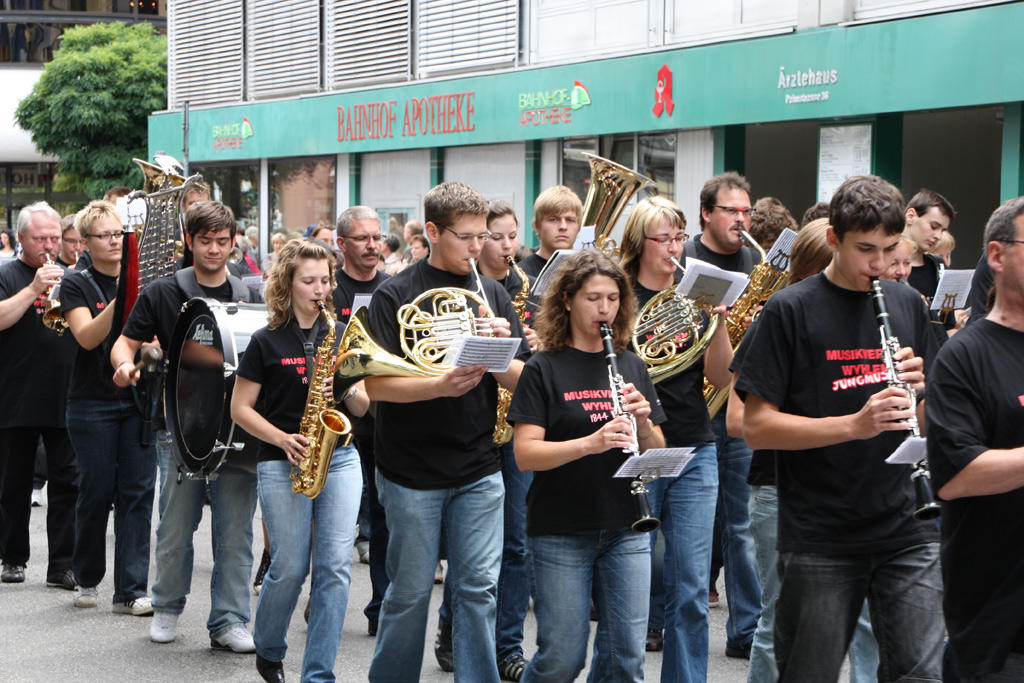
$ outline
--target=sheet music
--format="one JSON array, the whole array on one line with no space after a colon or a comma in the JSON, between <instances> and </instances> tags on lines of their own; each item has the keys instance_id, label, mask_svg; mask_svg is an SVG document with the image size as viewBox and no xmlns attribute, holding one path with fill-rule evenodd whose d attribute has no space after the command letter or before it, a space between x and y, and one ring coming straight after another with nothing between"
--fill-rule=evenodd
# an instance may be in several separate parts
<instances>
[{"instance_id":1,"label":"sheet music","mask_svg":"<svg viewBox=\"0 0 1024 683\"><path fill-rule=\"evenodd\" d=\"M596 231L595 226L583 226L580 229L576 239L573 245L573 250L578 250L592 248L595 246L596 236Z\"/></svg>"},{"instance_id":2,"label":"sheet music","mask_svg":"<svg viewBox=\"0 0 1024 683\"><path fill-rule=\"evenodd\" d=\"M961 309L966 307L970 293L971 283L974 274L974 270L955 270L945 269L938 283L937 288L930 307L932 311Z\"/></svg>"},{"instance_id":3,"label":"sheet music","mask_svg":"<svg viewBox=\"0 0 1024 683\"><path fill-rule=\"evenodd\" d=\"M148 212L148 207L145 198L139 197L129 202L127 196L116 198L116 206L120 216L122 227L129 228L145 224Z\"/></svg>"},{"instance_id":4,"label":"sheet music","mask_svg":"<svg viewBox=\"0 0 1024 683\"><path fill-rule=\"evenodd\" d=\"M248 287L250 287L259 291L261 285L263 281L262 275L248 275L241 278L243 283Z\"/></svg>"},{"instance_id":5,"label":"sheet music","mask_svg":"<svg viewBox=\"0 0 1024 683\"><path fill-rule=\"evenodd\" d=\"M532 294L539 298L544 295L547 285L563 259L575 252L575 250L556 250L536 278Z\"/></svg>"},{"instance_id":6,"label":"sheet music","mask_svg":"<svg viewBox=\"0 0 1024 683\"><path fill-rule=\"evenodd\" d=\"M448 350L445 365L452 367L460 367L478 364L485 365L490 372L503 372L507 371L521 344L521 338L507 338L468 336L456 338Z\"/></svg>"},{"instance_id":7,"label":"sheet music","mask_svg":"<svg viewBox=\"0 0 1024 683\"><path fill-rule=\"evenodd\" d=\"M926 439L923 437L911 437L905 439L901 444L897 450L886 459L886 463L891 464L908 464L912 465L926 458Z\"/></svg>"},{"instance_id":8,"label":"sheet music","mask_svg":"<svg viewBox=\"0 0 1024 683\"><path fill-rule=\"evenodd\" d=\"M792 251L792 248L798 233L786 227L780 234L771 248L766 255L766 261L774 268L780 270L789 271Z\"/></svg>"},{"instance_id":9,"label":"sheet music","mask_svg":"<svg viewBox=\"0 0 1024 683\"><path fill-rule=\"evenodd\" d=\"M364 307L368 308L372 297L372 293L361 293L355 295L351 308L351 314L354 315L357 310Z\"/></svg>"},{"instance_id":10,"label":"sheet music","mask_svg":"<svg viewBox=\"0 0 1024 683\"><path fill-rule=\"evenodd\" d=\"M677 477L682 471L693 455L695 450L692 446L685 448L672 448L650 449L639 456L628 457L619 469L613 476L617 478L635 478L645 473L657 472L659 477Z\"/></svg>"},{"instance_id":11,"label":"sheet music","mask_svg":"<svg viewBox=\"0 0 1024 683\"><path fill-rule=\"evenodd\" d=\"M687 259L686 271L676 290L679 294L698 302L701 308L724 304L729 306L733 305L747 287L749 279L745 274L724 270L706 262L696 259Z\"/></svg>"}]
</instances>

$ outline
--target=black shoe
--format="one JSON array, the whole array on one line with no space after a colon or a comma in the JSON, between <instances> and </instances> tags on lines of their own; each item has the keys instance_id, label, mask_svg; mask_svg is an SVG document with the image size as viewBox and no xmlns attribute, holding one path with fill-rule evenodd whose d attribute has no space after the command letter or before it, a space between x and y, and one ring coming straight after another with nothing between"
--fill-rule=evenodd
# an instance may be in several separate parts
<instances>
[{"instance_id":1,"label":"black shoe","mask_svg":"<svg viewBox=\"0 0 1024 683\"><path fill-rule=\"evenodd\" d=\"M452 636L452 628L450 624L439 624L437 635L434 646L434 651L436 659L441 669L446 672L454 672Z\"/></svg>"},{"instance_id":2,"label":"black shoe","mask_svg":"<svg viewBox=\"0 0 1024 683\"><path fill-rule=\"evenodd\" d=\"M3 563L2 573L0 573L0 582L7 583L23 583L25 580L25 566L21 565Z\"/></svg>"},{"instance_id":3,"label":"black shoe","mask_svg":"<svg viewBox=\"0 0 1024 683\"><path fill-rule=\"evenodd\" d=\"M76 582L74 574L71 568L59 571L49 574L46 578L46 586L49 587L61 588L69 591L74 590L76 586Z\"/></svg>"},{"instance_id":4,"label":"black shoe","mask_svg":"<svg viewBox=\"0 0 1024 683\"><path fill-rule=\"evenodd\" d=\"M268 550L264 549L259 567L253 583L253 592L257 595L259 594L266 574L269 569L270 563L270 555Z\"/></svg>"},{"instance_id":5,"label":"black shoe","mask_svg":"<svg viewBox=\"0 0 1024 683\"><path fill-rule=\"evenodd\" d=\"M733 646L727 645L725 651L727 657L735 658L750 659L752 642L749 642L741 646Z\"/></svg>"},{"instance_id":6,"label":"black shoe","mask_svg":"<svg viewBox=\"0 0 1024 683\"><path fill-rule=\"evenodd\" d=\"M257 653L256 656L256 668L262 679L268 683L283 683L285 680L283 666L283 662L272 662L264 658Z\"/></svg>"},{"instance_id":7,"label":"black shoe","mask_svg":"<svg viewBox=\"0 0 1024 683\"><path fill-rule=\"evenodd\" d=\"M378 619L368 619L367 631L370 636L376 636L378 629Z\"/></svg>"},{"instance_id":8,"label":"black shoe","mask_svg":"<svg viewBox=\"0 0 1024 683\"><path fill-rule=\"evenodd\" d=\"M518 654L507 658L498 665L500 677L504 680L517 682L521 679L528 662L522 655Z\"/></svg>"},{"instance_id":9,"label":"black shoe","mask_svg":"<svg viewBox=\"0 0 1024 683\"><path fill-rule=\"evenodd\" d=\"M646 652L655 652L663 650L664 646L664 639L663 630L659 629L648 629L645 648Z\"/></svg>"}]
</instances>

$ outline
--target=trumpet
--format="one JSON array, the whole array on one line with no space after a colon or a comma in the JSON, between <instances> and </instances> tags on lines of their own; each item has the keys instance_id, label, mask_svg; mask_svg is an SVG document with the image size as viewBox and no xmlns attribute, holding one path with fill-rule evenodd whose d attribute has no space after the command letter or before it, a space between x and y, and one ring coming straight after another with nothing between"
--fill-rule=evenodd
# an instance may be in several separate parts
<instances>
[{"instance_id":1,"label":"trumpet","mask_svg":"<svg viewBox=\"0 0 1024 683\"><path fill-rule=\"evenodd\" d=\"M43 324L48 328L55 331L60 337L64 332L69 326L63 315L59 298L52 298L54 289L60 284L51 286L47 291L48 307L44 313L42 319ZM55 261L49 252L42 252L46 260L44 265L55 265Z\"/></svg>"}]
</instances>

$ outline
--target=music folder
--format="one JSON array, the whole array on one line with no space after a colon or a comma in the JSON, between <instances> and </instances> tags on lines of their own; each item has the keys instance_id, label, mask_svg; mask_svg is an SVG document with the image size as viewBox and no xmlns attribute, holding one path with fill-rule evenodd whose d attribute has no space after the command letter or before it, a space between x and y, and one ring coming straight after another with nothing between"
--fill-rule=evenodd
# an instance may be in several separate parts
<instances>
[{"instance_id":1,"label":"music folder","mask_svg":"<svg viewBox=\"0 0 1024 683\"><path fill-rule=\"evenodd\" d=\"M692 446L685 448L672 448L650 449L638 456L628 457L614 475L615 478L633 478L656 473L658 477L677 477L682 471L693 455L695 450Z\"/></svg>"}]
</instances>

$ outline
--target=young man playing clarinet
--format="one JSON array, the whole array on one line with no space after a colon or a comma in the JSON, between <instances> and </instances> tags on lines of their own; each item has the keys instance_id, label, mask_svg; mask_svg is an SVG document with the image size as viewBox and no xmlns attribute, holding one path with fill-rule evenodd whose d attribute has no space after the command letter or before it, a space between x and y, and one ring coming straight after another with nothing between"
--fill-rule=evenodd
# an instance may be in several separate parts
<instances>
[{"instance_id":1,"label":"young man playing clarinet","mask_svg":"<svg viewBox=\"0 0 1024 683\"><path fill-rule=\"evenodd\" d=\"M887 384L880 330L870 292L872 281L886 270L903 228L902 199L897 189L878 177L850 177L831 199L827 241L835 256L824 272L800 282L773 296L765 307L742 364L736 389L745 400L745 436L752 449L776 449L779 510L778 548L781 585L776 615L775 650L781 681L835 682L866 596L878 642L882 680L940 681L943 632L936 523L914 519L915 493L909 466L884 463L907 436L910 398L904 390ZM901 347L893 356L897 378L919 392L924 388L924 371L939 347L923 302L913 290L883 280L891 325Z\"/></svg>"},{"instance_id":2,"label":"young man playing clarinet","mask_svg":"<svg viewBox=\"0 0 1024 683\"><path fill-rule=\"evenodd\" d=\"M484 683L499 681L495 655L495 593L501 557L503 492L499 458L492 440L497 407L498 383L513 391L523 364L515 359L505 373L488 373L485 365L457 367L431 377L372 376L365 380L369 398L378 401L375 446L378 493L386 511L389 531L388 560L391 581L381 609L376 649L369 673L370 681L393 683L419 680L430 597L443 529L446 537L452 591L454 664L456 680ZM378 288L369 307L370 334L386 352L402 357L398 310L432 288L480 291L495 310L487 313L470 304L480 324L497 336L523 338L522 330L508 294L496 281L474 277L474 264L487 237L488 203L479 193L464 184L448 182L435 187L424 197L425 233L431 244L430 256L401 271ZM528 348L523 340L519 353L524 356Z\"/></svg>"}]
</instances>

